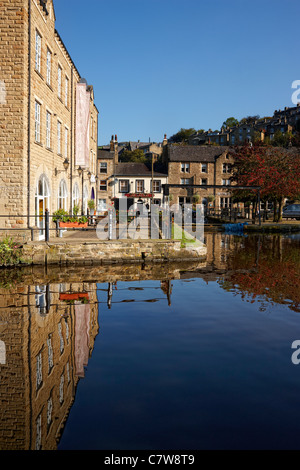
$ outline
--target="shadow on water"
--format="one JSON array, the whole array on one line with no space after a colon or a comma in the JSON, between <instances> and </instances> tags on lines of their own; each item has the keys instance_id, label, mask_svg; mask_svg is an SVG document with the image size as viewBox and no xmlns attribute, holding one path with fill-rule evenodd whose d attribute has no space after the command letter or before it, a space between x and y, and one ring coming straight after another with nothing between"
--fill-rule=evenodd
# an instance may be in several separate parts
<instances>
[{"instance_id":1,"label":"shadow on water","mask_svg":"<svg viewBox=\"0 0 300 470\"><path fill-rule=\"evenodd\" d=\"M211 345L220 335L225 357L233 346L230 340L243 316L241 312L248 304L254 309L253 320L247 319L247 328L251 332L257 313L281 306L280 316L300 312L300 238L265 235L243 237L215 233L206 235L207 262L197 262L112 266L82 267L23 268L18 270L1 270L0 276L0 450L18 450L70 448L144 448L183 448L214 448L245 447L245 442L236 437L235 445L227 437L222 441L218 434L218 419L214 413L210 418L204 410L201 420L196 411L200 407L197 393L201 394L203 403L210 409L211 381L222 381L223 372L208 372L197 358L213 355ZM89 418L90 428L101 442L93 440L91 436L83 437L81 427L82 413ZM173 419L157 417L150 405L157 406L163 416L168 408L163 397L166 393ZM99 412L105 424L103 434L99 435L92 422ZM114 426L116 420L129 419L130 431L124 426L120 435ZM80 388L79 405L86 411L77 411L76 402L79 385L85 383L90 385ZM123 384L124 404L120 403L118 379ZM219 416L220 428L226 426L226 417ZM247 436L235 419L239 436ZM149 419L149 429L141 431L141 424ZM144 359L142 372L137 361L139 356ZM103 397L96 402L94 396L95 390ZM221 314L228 307L226 324ZM221 399L224 409L233 405ZM145 399L137 398L136 386ZM128 377L122 382L122 374L125 369ZM210 429L210 439L205 435L205 428ZM183 428L191 430L183 437ZM184 399L186 392L189 397L189 405ZM160 424L162 431L154 430ZM197 390L201 382L203 391ZM273 331L276 337L278 326Z\"/></svg>"}]
</instances>

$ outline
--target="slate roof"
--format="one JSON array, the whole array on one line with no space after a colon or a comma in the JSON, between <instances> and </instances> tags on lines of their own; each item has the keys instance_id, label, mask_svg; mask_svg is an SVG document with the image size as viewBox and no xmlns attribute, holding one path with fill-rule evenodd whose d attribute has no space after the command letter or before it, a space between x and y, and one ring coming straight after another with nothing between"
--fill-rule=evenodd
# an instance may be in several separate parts
<instances>
[{"instance_id":1,"label":"slate roof","mask_svg":"<svg viewBox=\"0 0 300 470\"><path fill-rule=\"evenodd\" d=\"M125 163L118 163L116 166L115 175L118 176L138 176L151 177L152 173L151 169L149 169L147 165L143 163L127 162ZM168 175L164 173L162 173L154 172L154 176L157 177L167 177Z\"/></svg>"},{"instance_id":2,"label":"slate roof","mask_svg":"<svg viewBox=\"0 0 300 470\"><path fill-rule=\"evenodd\" d=\"M206 145L202 146L186 145L170 145L168 148L168 158L170 162L208 162L213 162L220 156L225 153L229 151L229 147L225 146L213 146Z\"/></svg>"},{"instance_id":3,"label":"slate roof","mask_svg":"<svg viewBox=\"0 0 300 470\"><path fill-rule=\"evenodd\" d=\"M114 152L110 152L110 147L107 149L98 149L97 153L97 157L100 159L113 159L114 157Z\"/></svg>"}]
</instances>

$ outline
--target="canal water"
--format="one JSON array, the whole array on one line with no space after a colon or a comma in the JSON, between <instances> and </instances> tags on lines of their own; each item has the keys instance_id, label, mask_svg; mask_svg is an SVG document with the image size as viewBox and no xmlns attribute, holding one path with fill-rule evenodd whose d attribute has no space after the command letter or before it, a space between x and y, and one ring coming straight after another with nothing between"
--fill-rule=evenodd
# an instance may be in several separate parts
<instances>
[{"instance_id":1,"label":"canal water","mask_svg":"<svg viewBox=\"0 0 300 470\"><path fill-rule=\"evenodd\" d=\"M237 236L215 233L206 235L208 254L205 262L71 268L28 269L0 272L0 450L91 450L121 450L280 449L299 449L300 409L300 250L300 236Z\"/></svg>"}]
</instances>

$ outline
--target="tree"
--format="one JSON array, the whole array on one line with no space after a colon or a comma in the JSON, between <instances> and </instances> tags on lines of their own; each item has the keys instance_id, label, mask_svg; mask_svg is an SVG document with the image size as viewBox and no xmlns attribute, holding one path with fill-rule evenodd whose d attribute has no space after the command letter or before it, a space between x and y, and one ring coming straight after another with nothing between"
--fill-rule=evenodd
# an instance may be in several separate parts
<instances>
[{"instance_id":1,"label":"tree","mask_svg":"<svg viewBox=\"0 0 300 470\"><path fill-rule=\"evenodd\" d=\"M222 127L229 127L229 128L237 126L239 123L239 122L236 118L232 117L230 117L225 120L227 121L224 121Z\"/></svg>"},{"instance_id":2,"label":"tree","mask_svg":"<svg viewBox=\"0 0 300 470\"><path fill-rule=\"evenodd\" d=\"M121 155L120 157L120 161L123 162L131 162L146 163L147 159L142 149L135 149L134 151L124 150Z\"/></svg>"},{"instance_id":3,"label":"tree","mask_svg":"<svg viewBox=\"0 0 300 470\"><path fill-rule=\"evenodd\" d=\"M257 186L261 187L261 194L262 198L274 201L274 221L279 222L282 218L282 209L285 198L296 199L300 196L300 152L296 149L289 150L281 147L274 147L258 144L251 145L247 144L237 148L232 152L235 160L233 179L237 185L244 186ZM253 193L247 191L240 192L236 189L235 194L235 198L244 198L248 196L253 198Z\"/></svg>"},{"instance_id":4,"label":"tree","mask_svg":"<svg viewBox=\"0 0 300 470\"><path fill-rule=\"evenodd\" d=\"M259 115L255 115L253 116L249 116L245 117L240 120L239 124L253 124L254 122L259 120L260 118L260 116Z\"/></svg>"},{"instance_id":5,"label":"tree","mask_svg":"<svg viewBox=\"0 0 300 470\"><path fill-rule=\"evenodd\" d=\"M186 142L190 136L197 132L196 131L194 128L184 129L186 128L181 128L176 134L172 135L169 139L169 141L173 143L177 143Z\"/></svg>"}]
</instances>

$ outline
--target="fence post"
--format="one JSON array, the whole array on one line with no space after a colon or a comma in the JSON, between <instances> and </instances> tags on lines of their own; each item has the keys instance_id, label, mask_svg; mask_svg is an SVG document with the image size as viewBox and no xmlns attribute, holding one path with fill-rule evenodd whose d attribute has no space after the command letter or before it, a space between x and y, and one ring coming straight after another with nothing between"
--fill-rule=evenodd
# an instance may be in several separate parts
<instances>
[{"instance_id":1,"label":"fence post","mask_svg":"<svg viewBox=\"0 0 300 470\"><path fill-rule=\"evenodd\" d=\"M49 242L49 224L50 226L49 221L50 221L49 212L47 208L45 211L45 241L48 242Z\"/></svg>"}]
</instances>

